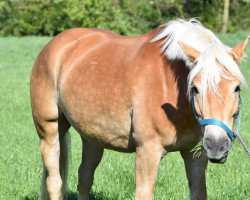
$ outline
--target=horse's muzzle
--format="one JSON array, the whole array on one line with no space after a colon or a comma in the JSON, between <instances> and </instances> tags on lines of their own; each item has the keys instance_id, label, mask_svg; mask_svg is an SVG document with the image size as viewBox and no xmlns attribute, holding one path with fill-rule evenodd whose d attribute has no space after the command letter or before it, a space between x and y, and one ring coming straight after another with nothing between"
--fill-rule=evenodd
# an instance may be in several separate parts
<instances>
[{"instance_id":1,"label":"horse's muzzle","mask_svg":"<svg viewBox=\"0 0 250 200\"><path fill-rule=\"evenodd\" d=\"M215 139L211 137L206 137L208 138L204 138L203 143L204 148L206 152L208 159L213 163L218 163L222 164L226 162L227 157L229 149L230 149L230 142L228 139L228 138Z\"/></svg>"}]
</instances>

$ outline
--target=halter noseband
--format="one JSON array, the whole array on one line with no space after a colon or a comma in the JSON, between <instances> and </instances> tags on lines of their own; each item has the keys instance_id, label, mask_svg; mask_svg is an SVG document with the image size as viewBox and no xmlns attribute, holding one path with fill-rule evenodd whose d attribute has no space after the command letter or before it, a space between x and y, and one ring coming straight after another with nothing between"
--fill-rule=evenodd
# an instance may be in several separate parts
<instances>
[{"instance_id":1,"label":"halter noseband","mask_svg":"<svg viewBox=\"0 0 250 200\"><path fill-rule=\"evenodd\" d=\"M216 125L220 127L225 130L227 134L231 140L232 141L234 141L236 137L235 136L234 131L233 131L224 123L223 122L216 119L201 119L201 116L197 113L194 102L194 98L193 96L191 100L192 108L193 112L200 125L200 126L207 125ZM239 113L236 120L238 125L237 124L237 129L239 128L240 118L240 110L241 98L239 95Z\"/></svg>"}]
</instances>

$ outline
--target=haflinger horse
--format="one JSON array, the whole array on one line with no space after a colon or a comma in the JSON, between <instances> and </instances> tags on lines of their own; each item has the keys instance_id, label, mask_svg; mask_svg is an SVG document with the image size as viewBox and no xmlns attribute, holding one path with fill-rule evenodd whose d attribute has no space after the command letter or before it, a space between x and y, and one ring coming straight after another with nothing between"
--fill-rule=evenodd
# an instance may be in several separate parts
<instances>
[{"instance_id":1,"label":"haflinger horse","mask_svg":"<svg viewBox=\"0 0 250 200\"><path fill-rule=\"evenodd\" d=\"M65 31L54 38L42 49L35 62L31 75L31 104L34 123L40 139L42 157L44 165L41 199L47 199L56 200L65 198L69 144L69 136L68 131L71 126L79 132L82 140L82 160L79 170L79 179L78 183L79 199L88 200L93 180L95 170L101 160L104 149L110 149L122 152L136 152L135 170L136 182L135 200L153 200L153 190L160 161L168 152L179 151L184 160L186 172L189 184L191 199L207 199L205 173L208 160L218 163L224 163L233 140L230 134L239 109L239 97L240 85L246 84L243 76L237 64L243 56L249 37L243 42L232 48L224 45L214 34L195 19L187 20L178 19L161 26L152 31L141 36L131 37L119 35L110 31L91 28L76 28ZM200 156L193 157L192 149L199 141L203 141L203 149ZM197 122L207 119L214 122L201 124Z\"/></svg>"}]
</instances>

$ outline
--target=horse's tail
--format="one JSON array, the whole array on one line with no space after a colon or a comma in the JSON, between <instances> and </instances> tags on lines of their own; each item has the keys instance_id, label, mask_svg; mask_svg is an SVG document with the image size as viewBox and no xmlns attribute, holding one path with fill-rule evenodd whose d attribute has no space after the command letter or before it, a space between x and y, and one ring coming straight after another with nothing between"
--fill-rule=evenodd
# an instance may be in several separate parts
<instances>
[{"instance_id":1,"label":"horse's tail","mask_svg":"<svg viewBox=\"0 0 250 200\"><path fill-rule=\"evenodd\" d=\"M68 169L70 157L71 143L70 133L69 132L65 132L67 133L59 139L60 143L60 175L63 183L62 188L62 195L63 199L67 199L67 194L66 189L67 191L67 185ZM47 171L45 167L43 167L42 188L41 186L41 195L39 199L40 200L49 200L49 196L46 187L46 183Z\"/></svg>"},{"instance_id":2,"label":"horse's tail","mask_svg":"<svg viewBox=\"0 0 250 200\"><path fill-rule=\"evenodd\" d=\"M71 133L67 132L66 133L60 140L60 173L63 183L62 190L62 194L65 200L66 198L67 200L67 195L66 191L67 187L67 181L68 173L69 161L71 149L71 139L70 134Z\"/></svg>"}]
</instances>

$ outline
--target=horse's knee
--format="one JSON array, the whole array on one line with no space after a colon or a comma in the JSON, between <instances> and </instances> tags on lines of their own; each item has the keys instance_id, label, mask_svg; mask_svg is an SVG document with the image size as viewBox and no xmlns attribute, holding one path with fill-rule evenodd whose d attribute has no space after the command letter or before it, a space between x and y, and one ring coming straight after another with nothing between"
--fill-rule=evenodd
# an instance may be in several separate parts
<instances>
[{"instance_id":1,"label":"horse's knee","mask_svg":"<svg viewBox=\"0 0 250 200\"><path fill-rule=\"evenodd\" d=\"M87 186L92 185L94 173L94 170L90 170L90 168L85 166L82 163L79 167L78 172L78 180L79 184L78 185L82 187L89 187Z\"/></svg>"}]
</instances>

